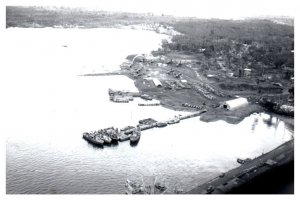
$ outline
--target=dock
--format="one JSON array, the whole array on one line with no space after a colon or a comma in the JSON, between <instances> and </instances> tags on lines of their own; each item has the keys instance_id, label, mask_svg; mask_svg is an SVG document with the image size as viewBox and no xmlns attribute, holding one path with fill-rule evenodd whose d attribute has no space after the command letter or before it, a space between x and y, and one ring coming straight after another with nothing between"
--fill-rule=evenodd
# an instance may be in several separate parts
<instances>
[{"instance_id":1,"label":"dock","mask_svg":"<svg viewBox=\"0 0 300 200\"><path fill-rule=\"evenodd\" d=\"M161 128L172 125L178 123L182 120L189 119L195 117L197 117L206 112L206 110L204 109L200 111L195 113L189 114L182 116L183 115L176 116L172 119L164 121L157 121L150 118L142 120L139 120L139 125L138 123L135 127L133 126L127 126L125 130L125 128L119 130L118 128L113 128L115 127L107 128L113 130L114 132L113 134L119 136L117 137L120 142L122 142L130 139L130 137L136 128L136 127L140 129L140 131L144 131L149 129L156 128L156 127ZM108 129L102 129L101 130L105 131Z\"/></svg>"},{"instance_id":2,"label":"dock","mask_svg":"<svg viewBox=\"0 0 300 200\"><path fill-rule=\"evenodd\" d=\"M195 113L182 116L180 116L180 120L189 119L190 118L197 117L206 112L208 111L205 109L204 109L200 111Z\"/></svg>"}]
</instances>

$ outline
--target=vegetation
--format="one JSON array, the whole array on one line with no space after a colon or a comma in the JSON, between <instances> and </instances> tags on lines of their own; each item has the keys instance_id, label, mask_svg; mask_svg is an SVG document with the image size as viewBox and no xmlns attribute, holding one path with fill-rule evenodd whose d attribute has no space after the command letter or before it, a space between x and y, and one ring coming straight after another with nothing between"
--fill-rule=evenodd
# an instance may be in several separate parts
<instances>
[{"instance_id":1,"label":"vegetation","mask_svg":"<svg viewBox=\"0 0 300 200\"><path fill-rule=\"evenodd\" d=\"M159 23L160 21L171 22L173 18L166 16L155 16L150 13L144 14L140 14L121 12L116 12L100 11L81 9L77 8L55 7L29 7L7 6L6 9L6 27L36 27L40 28L47 27L55 27L70 28L74 27L85 28L113 27L119 25L130 25L144 23Z\"/></svg>"},{"instance_id":2,"label":"vegetation","mask_svg":"<svg viewBox=\"0 0 300 200\"><path fill-rule=\"evenodd\" d=\"M163 44L163 49L166 51L179 51L198 54L201 59L218 58L225 62L228 68L237 67L244 67L257 68L266 67L277 68L277 69L286 67L293 68L294 66L294 53L290 51L294 50L294 30L293 26L278 24L268 20L242 20L238 21L228 20L188 20L184 21L180 21L172 24L174 28L182 34L174 36L171 43L165 42ZM203 54L205 58L201 57Z\"/></svg>"}]
</instances>

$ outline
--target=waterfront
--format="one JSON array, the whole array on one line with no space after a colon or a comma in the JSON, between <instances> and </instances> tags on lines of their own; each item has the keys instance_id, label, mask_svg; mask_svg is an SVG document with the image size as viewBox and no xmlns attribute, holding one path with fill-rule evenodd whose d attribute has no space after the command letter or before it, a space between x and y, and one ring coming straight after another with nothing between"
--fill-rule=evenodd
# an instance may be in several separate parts
<instances>
[{"instance_id":1,"label":"waterfront","mask_svg":"<svg viewBox=\"0 0 300 200\"><path fill-rule=\"evenodd\" d=\"M8 74L4 80L13 85L8 92L8 101L13 102L13 106L6 108L7 118L10 123L5 124L7 141L6 148L7 193L124 193L126 178L155 177L165 180L170 187L179 186L186 190L208 180L222 172L237 166L236 158L252 158L273 149L291 138L293 131L281 121L275 117L271 119L269 115L264 113L254 114L244 119L241 123L234 125L221 121L210 123L201 122L198 118L193 118L162 129L155 129L144 131L137 146L131 147L127 141L104 149L95 148L82 139L82 132L104 128L111 126L120 127L137 124L138 120L150 117L159 120L166 120L180 113L161 107L138 107L138 100L125 104L116 104L109 101L108 88L137 91L132 80L124 76L81 77L76 75L84 73L97 73L98 67L102 66L99 72L117 69L117 63L121 62L128 54L148 52L156 48L164 36L157 37L148 31L118 30L110 32L98 30L81 30L75 33L68 30L39 29L35 30L26 30L8 29L11 40L6 42L8 54L7 60ZM142 38L151 35L152 39L147 48L140 50L139 47L145 47L138 38ZM44 37L58 34L52 42L42 43L41 33ZM91 50L88 44L79 38L87 38L95 46ZM128 50L128 43L119 43L124 40L131 41L130 45L133 49ZM59 36L63 36L59 42L53 43ZM122 31L133 31L124 35ZM18 38L18 34L23 34L24 38ZM114 39L122 35L115 44ZM92 56L85 51L93 52ZM66 38L73 38L66 42ZM112 34L116 37L107 37ZM126 39L131 34L131 39Z\"/></svg>"}]
</instances>

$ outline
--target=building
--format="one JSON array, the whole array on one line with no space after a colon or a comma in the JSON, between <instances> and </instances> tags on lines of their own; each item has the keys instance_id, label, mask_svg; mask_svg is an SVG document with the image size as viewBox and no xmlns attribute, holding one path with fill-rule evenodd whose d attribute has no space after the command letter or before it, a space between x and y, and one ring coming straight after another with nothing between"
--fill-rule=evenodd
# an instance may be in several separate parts
<instances>
[{"instance_id":1,"label":"building","mask_svg":"<svg viewBox=\"0 0 300 200\"><path fill-rule=\"evenodd\" d=\"M221 103L221 107L228 110L234 110L241 107L245 106L249 103L248 102L246 98L238 97L238 98L231 100Z\"/></svg>"},{"instance_id":2,"label":"building","mask_svg":"<svg viewBox=\"0 0 300 200\"><path fill-rule=\"evenodd\" d=\"M156 78L154 78L152 79L156 87L162 87L162 83Z\"/></svg>"}]
</instances>

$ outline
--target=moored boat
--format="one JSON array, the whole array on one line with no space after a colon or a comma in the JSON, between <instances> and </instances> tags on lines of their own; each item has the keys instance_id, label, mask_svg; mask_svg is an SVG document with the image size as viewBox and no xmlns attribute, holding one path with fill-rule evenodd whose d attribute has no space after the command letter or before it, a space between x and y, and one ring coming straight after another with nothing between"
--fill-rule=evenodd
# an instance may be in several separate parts
<instances>
[{"instance_id":1,"label":"moored boat","mask_svg":"<svg viewBox=\"0 0 300 200\"><path fill-rule=\"evenodd\" d=\"M93 134L93 135L89 133L85 132L84 134L83 132L83 138L89 142L96 145L102 146L104 143L104 141L98 137L99 136Z\"/></svg>"},{"instance_id":2,"label":"moored boat","mask_svg":"<svg viewBox=\"0 0 300 200\"><path fill-rule=\"evenodd\" d=\"M130 142L135 143L133 142L138 142L140 139L141 132L140 128L136 128L138 129L135 129L130 137Z\"/></svg>"},{"instance_id":3,"label":"moored boat","mask_svg":"<svg viewBox=\"0 0 300 200\"><path fill-rule=\"evenodd\" d=\"M237 162L240 164L244 164L249 162L253 159L247 158L248 159L243 159L237 158Z\"/></svg>"},{"instance_id":4,"label":"moored boat","mask_svg":"<svg viewBox=\"0 0 300 200\"><path fill-rule=\"evenodd\" d=\"M157 122L156 125L156 127L163 127L167 126L167 123L163 122Z\"/></svg>"},{"instance_id":5,"label":"moored boat","mask_svg":"<svg viewBox=\"0 0 300 200\"><path fill-rule=\"evenodd\" d=\"M119 141L125 141L130 139L130 135L122 134L119 136Z\"/></svg>"},{"instance_id":6,"label":"moored boat","mask_svg":"<svg viewBox=\"0 0 300 200\"><path fill-rule=\"evenodd\" d=\"M112 134L111 133L110 137L112 141L112 142L116 142L119 141L119 135L116 133Z\"/></svg>"},{"instance_id":7,"label":"moored boat","mask_svg":"<svg viewBox=\"0 0 300 200\"><path fill-rule=\"evenodd\" d=\"M145 189L144 185L138 183L134 181L128 180L127 178L125 186L126 188L126 194L145 194Z\"/></svg>"},{"instance_id":8,"label":"moored boat","mask_svg":"<svg viewBox=\"0 0 300 200\"><path fill-rule=\"evenodd\" d=\"M109 136L111 138L112 142L117 142L119 139L119 132L118 128L115 129L113 128L109 129L106 131L107 136Z\"/></svg>"},{"instance_id":9,"label":"moored boat","mask_svg":"<svg viewBox=\"0 0 300 200\"><path fill-rule=\"evenodd\" d=\"M120 129L120 131L124 131L135 128L134 126L127 126L125 127Z\"/></svg>"},{"instance_id":10,"label":"moored boat","mask_svg":"<svg viewBox=\"0 0 300 200\"><path fill-rule=\"evenodd\" d=\"M99 135L100 139L101 139L106 143L110 144L112 140L110 137L104 134L101 134Z\"/></svg>"},{"instance_id":11,"label":"moored boat","mask_svg":"<svg viewBox=\"0 0 300 200\"><path fill-rule=\"evenodd\" d=\"M168 123L169 124L173 124L181 122L180 121L179 117L175 116L174 118L169 120Z\"/></svg>"}]
</instances>

